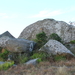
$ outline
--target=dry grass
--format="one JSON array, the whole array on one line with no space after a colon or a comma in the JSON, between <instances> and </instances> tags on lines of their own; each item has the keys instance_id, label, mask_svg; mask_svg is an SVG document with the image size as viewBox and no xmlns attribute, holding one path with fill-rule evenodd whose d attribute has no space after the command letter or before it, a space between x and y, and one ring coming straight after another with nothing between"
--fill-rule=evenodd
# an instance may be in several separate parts
<instances>
[{"instance_id":1,"label":"dry grass","mask_svg":"<svg viewBox=\"0 0 75 75\"><path fill-rule=\"evenodd\" d=\"M49 63L51 62L41 62L37 65L36 66L30 65L17 65L15 68L14 66L9 69L6 71L0 71L0 75L75 75L75 59L70 60L68 61L69 60L66 61L54 62Z\"/></svg>"},{"instance_id":2,"label":"dry grass","mask_svg":"<svg viewBox=\"0 0 75 75\"><path fill-rule=\"evenodd\" d=\"M56 74L54 75L71 75L68 71L66 66L62 66L64 67L59 67L57 70Z\"/></svg>"}]
</instances>

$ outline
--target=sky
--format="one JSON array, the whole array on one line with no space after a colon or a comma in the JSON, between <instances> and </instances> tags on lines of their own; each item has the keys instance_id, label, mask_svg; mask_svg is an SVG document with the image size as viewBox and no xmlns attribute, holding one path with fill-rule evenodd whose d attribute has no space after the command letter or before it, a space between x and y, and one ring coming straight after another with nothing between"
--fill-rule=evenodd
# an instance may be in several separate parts
<instances>
[{"instance_id":1,"label":"sky","mask_svg":"<svg viewBox=\"0 0 75 75\"><path fill-rule=\"evenodd\" d=\"M75 20L75 0L0 0L0 34L4 33L5 31L9 31L13 36L17 38L23 30L24 28L35 22L39 20L41 20L49 18L54 19L60 21L64 21L68 23L70 21L74 22Z\"/></svg>"}]
</instances>

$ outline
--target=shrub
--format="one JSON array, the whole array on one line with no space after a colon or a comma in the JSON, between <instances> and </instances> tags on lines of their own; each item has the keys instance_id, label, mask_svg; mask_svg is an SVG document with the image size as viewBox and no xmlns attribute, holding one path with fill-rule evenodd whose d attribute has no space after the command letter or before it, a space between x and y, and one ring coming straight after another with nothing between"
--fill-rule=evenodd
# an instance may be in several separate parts
<instances>
[{"instance_id":1,"label":"shrub","mask_svg":"<svg viewBox=\"0 0 75 75\"><path fill-rule=\"evenodd\" d=\"M6 70L11 67L14 63L15 62L5 62L4 64L0 64L0 70Z\"/></svg>"},{"instance_id":2,"label":"shrub","mask_svg":"<svg viewBox=\"0 0 75 75\"><path fill-rule=\"evenodd\" d=\"M46 58L50 58L51 54L50 56L48 53L41 51L38 52L33 54L31 57L33 59L40 58L36 61L40 62L43 61L47 61L48 59Z\"/></svg>"},{"instance_id":3,"label":"shrub","mask_svg":"<svg viewBox=\"0 0 75 75\"><path fill-rule=\"evenodd\" d=\"M28 57L26 57L22 55L23 56L19 56L19 60L18 58L20 64L24 63L28 61Z\"/></svg>"},{"instance_id":4,"label":"shrub","mask_svg":"<svg viewBox=\"0 0 75 75\"><path fill-rule=\"evenodd\" d=\"M46 54L43 52L37 52L39 53L35 53L30 57L34 59L37 58L41 58L46 57Z\"/></svg>"},{"instance_id":5,"label":"shrub","mask_svg":"<svg viewBox=\"0 0 75 75\"><path fill-rule=\"evenodd\" d=\"M43 46L47 41L47 37L45 33L46 32L42 32L36 35L36 39L33 40L37 43L38 47L36 48L39 48Z\"/></svg>"},{"instance_id":6,"label":"shrub","mask_svg":"<svg viewBox=\"0 0 75 75\"><path fill-rule=\"evenodd\" d=\"M38 59L37 60L38 63L42 62L42 59L40 58Z\"/></svg>"},{"instance_id":7,"label":"shrub","mask_svg":"<svg viewBox=\"0 0 75 75\"><path fill-rule=\"evenodd\" d=\"M4 60L8 58L9 51L5 49L6 50L2 53L0 53L0 58L3 58Z\"/></svg>"},{"instance_id":8,"label":"shrub","mask_svg":"<svg viewBox=\"0 0 75 75\"><path fill-rule=\"evenodd\" d=\"M70 43L75 44L75 40L71 40L73 41L70 41Z\"/></svg>"},{"instance_id":9,"label":"shrub","mask_svg":"<svg viewBox=\"0 0 75 75\"><path fill-rule=\"evenodd\" d=\"M55 33L52 33L49 38L49 39L53 39L58 41L61 42L61 38Z\"/></svg>"}]
</instances>

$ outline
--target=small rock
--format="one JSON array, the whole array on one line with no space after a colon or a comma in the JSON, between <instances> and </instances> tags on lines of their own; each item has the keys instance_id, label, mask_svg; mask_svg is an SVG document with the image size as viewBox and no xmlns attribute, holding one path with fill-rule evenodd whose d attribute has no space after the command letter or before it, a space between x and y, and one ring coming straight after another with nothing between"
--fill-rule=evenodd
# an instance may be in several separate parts
<instances>
[{"instance_id":1,"label":"small rock","mask_svg":"<svg viewBox=\"0 0 75 75\"><path fill-rule=\"evenodd\" d=\"M25 64L30 65L28 64L36 65L37 64L37 60L38 58L34 59L33 59L26 62Z\"/></svg>"}]
</instances>

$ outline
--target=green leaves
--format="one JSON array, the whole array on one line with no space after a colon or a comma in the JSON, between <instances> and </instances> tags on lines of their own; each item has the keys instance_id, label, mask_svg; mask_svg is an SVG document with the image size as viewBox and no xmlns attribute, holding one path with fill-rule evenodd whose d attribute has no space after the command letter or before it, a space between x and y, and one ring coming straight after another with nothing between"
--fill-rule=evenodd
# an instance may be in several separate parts
<instances>
[{"instance_id":1,"label":"green leaves","mask_svg":"<svg viewBox=\"0 0 75 75\"><path fill-rule=\"evenodd\" d=\"M0 70L6 70L11 67L14 63L13 61L11 62L5 62L4 64L0 64Z\"/></svg>"},{"instance_id":2,"label":"green leaves","mask_svg":"<svg viewBox=\"0 0 75 75\"><path fill-rule=\"evenodd\" d=\"M60 42L61 42L61 38L55 33L52 33L49 38L52 39L56 40Z\"/></svg>"},{"instance_id":3,"label":"green leaves","mask_svg":"<svg viewBox=\"0 0 75 75\"><path fill-rule=\"evenodd\" d=\"M47 37L45 33L46 32L42 32L36 35L36 39L33 40L37 43L38 46L38 49L42 47L47 41Z\"/></svg>"},{"instance_id":4,"label":"green leaves","mask_svg":"<svg viewBox=\"0 0 75 75\"><path fill-rule=\"evenodd\" d=\"M0 53L0 58L6 59L7 57L8 59L9 50L8 52L5 48L5 51L2 53Z\"/></svg>"}]
</instances>

